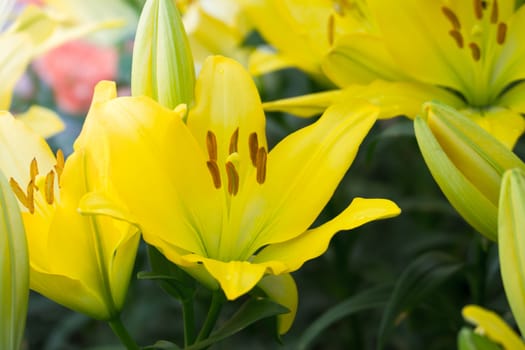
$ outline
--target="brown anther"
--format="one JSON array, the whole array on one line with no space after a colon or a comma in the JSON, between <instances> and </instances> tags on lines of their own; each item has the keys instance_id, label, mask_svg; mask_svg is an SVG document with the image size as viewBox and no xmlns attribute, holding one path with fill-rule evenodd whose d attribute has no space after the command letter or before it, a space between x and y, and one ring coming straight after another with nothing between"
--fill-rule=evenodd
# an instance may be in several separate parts
<instances>
[{"instance_id":1,"label":"brown anther","mask_svg":"<svg viewBox=\"0 0 525 350\"><path fill-rule=\"evenodd\" d=\"M502 22L501 21L498 25L497 36L497 43L501 45L505 42L506 37L507 27L506 23Z\"/></svg>"},{"instance_id":2,"label":"brown anther","mask_svg":"<svg viewBox=\"0 0 525 350\"><path fill-rule=\"evenodd\" d=\"M34 184L35 183L31 180L28 185L27 188L27 196L26 194L27 203L26 207L29 211L33 215L35 210L34 205L34 191L36 187Z\"/></svg>"},{"instance_id":3,"label":"brown anther","mask_svg":"<svg viewBox=\"0 0 525 350\"><path fill-rule=\"evenodd\" d=\"M54 199L54 181L55 175L54 171L51 170L46 176L45 183L45 188L44 195L47 203L51 205L53 203Z\"/></svg>"},{"instance_id":4,"label":"brown anther","mask_svg":"<svg viewBox=\"0 0 525 350\"><path fill-rule=\"evenodd\" d=\"M482 0L474 0L474 9L475 15L477 19L482 19L483 15L483 5Z\"/></svg>"},{"instance_id":5,"label":"brown anther","mask_svg":"<svg viewBox=\"0 0 525 350\"><path fill-rule=\"evenodd\" d=\"M56 153L56 164L54 167L55 171L57 175L57 180L60 187L60 180L64 167L64 163L65 163L64 159L64 155L62 150L60 149L58 149Z\"/></svg>"},{"instance_id":6,"label":"brown anther","mask_svg":"<svg viewBox=\"0 0 525 350\"><path fill-rule=\"evenodd\" d=\"M209 160L217 161L217 142L215 134L211 131L208 131L206 137L206 143L209 156Z\"/></svg>"},{"instance_id":7,"label":"brown anther","mask_svg":"<svg viewBox=\"0 0 525 350\"><path fill-rule=\"evenodd\" d=\"M498 21L499 9L497 0L494 0L493 2L491 14L490 20L492 24L496 24Z\"/></svg>"},{"instance_id":8,"label":"brown anther","mask_svg":"<svg viewBox=\"0 0 525 350\"><path fill-rule=\"evenodd\" d=\"M443 13L447 18L450 22L455 30L459 30L461 27L461 25L457 16L456 15L450 8L443 6L441 9Z\"/></svg>"},{"instance_id":9,"label":"brown anther","mask_svg":"<svg viewBox=\"0 0 525 350\"><path fill-rule=\"evenodd\" d=\"M259 148L258 141L258 137L256 133L254 132L249 135L249 144L250 156L253 166L256 166L256 161L257 153Z\"/></svg>"},{"instance_id":10,"label":"brown anther","mask_svg":"<svg viewBox=\"0 0 525 350\"><path fill-rule=\"evenodd\" d=\"M328 19L327 33L328 35L328 43L331 47L333 45L334 41L335 22L334 16L331 13Z\"/></svg>"},{"instance_id":11,"label":"brown anther","mask_svg":"<svg viewBox=\"0 0 525 350\"><path fill-rule=\"evenodd\" d=\"M229 161L228 161L225 166L226 166L226 171L228 179L228 191L231 195L235 196L238 192L239 188L239 175L233 163Z\"/></svg>"},{"instance_id":12,"label":"brown anther","mask_svg":"<svg viewBox=\"0 0 525 350\"><path fill-rule=\"evenodd\" d=\"M25 193L15 179L11 177L9 181L9 183L13 192L17 198L22 204L24 207L28 208L28 204L27 197Z\"/></svg>"},{"instance_id":13,"label":"brown anther","mask_svg":"<svg viewBox=\"0 0 525 350\"><path fill-rule=\"evenodd\" d=\"M221 180L219 168L217 162L214 160L210 160L206 162L206 163L212 178L213 183L215 188L218 189L221 187Z\"/></svg>"},{"instance_id":14,"label":"brown anther","mask_svg":"<svg viewBox=\"0 0 525 350\"><path fill-rule=\"evenodd\" d=\"M456 43L459 48L463 48L464 44L464 42L462 34L457 30L453 29L454 30L449 31L450 36L454 39Z\"/></svg>"},{"instance_id":15,"label":"brown anther","mask_svg":"<svg viewBox=\"0 0 525 350\"><path fill-rule=\"evenodd\" d=\"M34 181L39 172L38 167L37 161L36 158L33 158L30 164L30 178L33 182Z\"/></svg>"},{"instance_id":16,"label":"brown anther","mask_svg":"<svg viewBox=\"0 0 525 350\"><path fill-rule=\"evenodd\" d=\"M238 152L238 144L239 128L237 128L232 135L230 139L229 150L229 154L230 154Z\"/></svg>"},{"instance_id":17,"label":"brown anther","mask_svg":"<svg viewBox=\"0 0 525 350\"><path fill-rule=\"evenodd\" d=\"M481 57L481 52L479 46L475 43L471 42L469 45L471 52L472 57L475 61L479 61Z\"/></svg>"},{"instance_id":18,"label":"brown anther","mask_svg":"<svg viewBox=\"0 0 525 350\"><path fill-rule=\"evenodd\" d=\"M264 147L260 147L257 153L256 168L256 176L257 182L262 185L265 181L266 175L267 153Z\"/></svg>"}]
</instances>

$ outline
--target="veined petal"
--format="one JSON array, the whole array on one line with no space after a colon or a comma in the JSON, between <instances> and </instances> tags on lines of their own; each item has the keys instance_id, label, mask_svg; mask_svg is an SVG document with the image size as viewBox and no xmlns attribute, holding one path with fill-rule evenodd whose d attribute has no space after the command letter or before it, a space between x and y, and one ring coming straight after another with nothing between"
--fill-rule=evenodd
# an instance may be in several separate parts
<instances>
[{"instance_id":1,"label":"veined petal","mask_svg":"<svg viewBox=\"0 0 525 350\"><path fill-rule=\"evenodd\" d=\"M253 133L257 134L258 146L266 148L265 117L256 87L251 77L241 65L234 60L220 56L211 56L205 62L196 83L195 104L189 113L187 121L188 127L200 146L203 153L208 152L209 159L214 158L210 152L208 143L209 139L208 132L213 133L216 140L215 152L222 180L227 178L225 166L227 157L232 153L238 153L241 158L250 160L249 136ZM240 162L238 171L241 182L246 178L245 174L254 167L249 161ZM236 143L237 152L232 152L230 147L232 143ZM234 140L236 134L237 141Z\"/></svg>"},{"instance_id":2,"label":"veined petal","mask_svg":"<svg viewBox=\"0 0 525 350\"><path fill-rule=\"evenodd\" d=\"M55 157L44 139L20 121L17 120L7 112L0 112L0 167L6 176L14 178L23 189L30 182L30 165L32 160L36 159L38 166L39 173L44 175L52 169L56 162Z\"/></svg>"},{"instance_id":3,"label":"veined petal","mask_svg":"<svg viewBox=\"0 0 525 350\"><path fill-rule=\"evenodd\" d=\"M55 135L65 129L65 124L55 112L49 109L45 108L41 106L33 105L25 112L16 116L17 119L21 121L34 131L44 138L47 138Z\"/></svg>"},{"instance_id":4,"label":"veined petal","mask_svg":"<svg viewBox=\"0 0 525 350\"><path fill-rule=\"evenodd\" d=\"M85 126L75 145L76 149L83 148L100 164L101 172L108 174L117 195L127 205L129 213L134 217L130 221L140 222L145 240L154 245L160 238L188 251L205 254L209 248L214 250L220 237L214 229L221 226L222 214L219 193L214 187L206 165L206 159L201 149L182 121L184 110L170 111L149 98L138 97L113 98L115 91L115 84L101 83L96 88L94 102L86 120ZM138 182L135 176L140 176L143 180Z\"/></svg>"},{"instance_id":5,"label":"veined petal","mask_svg":"<svg viewBox=\"0 0 525 350\"><path fill-rule=\"evenodd\" d=\"M421 1L417 0L383 1L379 0L370 0L369 4L376 17L377 23L381 30L384 41L398 64L408 74L416 79L433 84L450 87L460 91L465 91L467 84L466 80L469 76L472 59L467 51L459 49L457 43L449 33L452 26L442 11L442 2L438 0Z\"/></svg>"},{"instance_id":6,"label":"veined petal","mask_svg":"<svg viewBox=\"0 0 525 350\"><path fill-rule=\"evenodd\" d=\"M279 334L284 334L289 330L293 323L297 311L298 301L298 294L297 287L293 278L290 274L283 274L279 275L268 275L264 276L257 286L262 289L267 296L276 302L288 308L290 312L277 316L278 324L278 330Z\"/></svg>"},{"instance_id":7,"label":"veined petal","mask_svg":"<svg viewBox=\"0 0 525 350\"><path fill-rule=\"evenodd\" d=\"M485 130L505 145L507 148L512 149L519 138L525 130L525 121L520 113L506 108L499 108L495 107L487 111L461 110L461 112L469 117Z\"/></svg>"},{"instance_id":8,"label":"veined petal","mask_svg":"<svg viewBox=\"0 0 525 350\"><path fill-rule=\"evenodd\" d=\"M516 333L495 313L475 305L468 305L462 309L463 318L477 326L476 330L482 334L485 334L490 339L502 345L505 350L525 350L525 345Z\"/></svg>"},{"instance_id":9,"label":"veined petal","mask_svg":"<svg viewBox=\"0 0 525 350\"><path fill-rule=\"evenodd\" d=\"M501 96L496 104L500 106L504 106L510 108L510 109L522 114L525 114L525 83L522 82L515 85L507 91Z\"/></svg>"},{"instance_id":10,"label":"veined petal","mask_svg":"<svg viewBox=\"0 0 525 350\"><path fill-rule=\"evenodd\" d=\"M340 87L345 87L351 84L367 84L377 79L390 80L407 80L407 75L399 69L399 65L395 62L383 41L379 37L368 34L360 33L345 36L338 40L335 45L325 57L322 62L322 70L329 78L333 82Z\"/></svg>"},{"instance_id":11,"label":"veined petal","mask_svg":"<svg viewBox=\"0 0 525 350\"><path fill-rule=\"evenodd\" d=\"M357 101L353 106L341 104L330 107L317 122L290 135L278 144L269 154L266 181L262 186L253 186L246 193L243 200L234 203L233 209L241 219L236 246L242 247L240 256L247 258L262 246L289 240L304 232L313 222L332 195L341 179L351 164L362 141L375 121L379 110L372 105Z\"/></svg>"},{"instance_id":12,"label":"veined petal","mask_svg":"<svg viewBox=\"0 0 525 350\"><path fill-rule=\"evenodd\" d=\"M307 261L323 254L326 250L332 237L338 232L342 230L349 230L360 226L371 221L397 216L400 212L399 207L391 201L384 199L373 199L355 198L347 208L335 218L316 228L308 230L301 235L291 240L276 244L270 245L264 248L257 254L253 260L254 263L263 263L267 261L280 261L287 267L286 272L292 272L298 269Z\"/></svg>"}]
</instances>

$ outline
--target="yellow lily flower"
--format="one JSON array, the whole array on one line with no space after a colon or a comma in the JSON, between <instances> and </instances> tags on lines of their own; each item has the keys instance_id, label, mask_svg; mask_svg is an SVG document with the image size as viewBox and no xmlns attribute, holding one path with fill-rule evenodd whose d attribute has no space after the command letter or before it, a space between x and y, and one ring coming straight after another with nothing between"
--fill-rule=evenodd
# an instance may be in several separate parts
<instances>
[{"instance_id":1,"label":"yellow lily flower","mask_svg":"<svg viewBox=\"0 0 525 350\"><path fill-rule=\"evenodd\" d=\"M139 239L137 229L130 224L105 217L81 216L77 210L78 202L85 193L108 186L108 179L98 173L90 156L82 150L77 150L64 163L64 157L60 150L55 156L42 138L6 112L0 112L0 168L10 179L10 184L21 205L22 215L27 236L30 261L30 288L67 307L97 319L110 320L117 316L123 305Z\"/></svg>"},{"instance_id":2,"label":"yellow lily flower","mask_svg":"<svg viewBox=\"0 0 525 350\"><path fill-rule=\"evenodd\" d=\"M232 300L248 292L257 285L291 309L291 313L281 317L280 332L285 333L291 325L296 311L297 297L293 280L288 274L299 269L304 262L320 255L327 249L330 239L337 231L352 229L370 221L397 215L401 210L389 200L356 198L339 216L316 228L308 229L329 199L354 158L361 142L376 119L377 109L367 104L357 102L353 107L335 106L329 109L318 122L287 137L269 152L265 135L265 118L256 88L249 74L234 60L212 55L205 63L196 83L195 104L189 111L186 125L180 120L185 113L183 104L174 111L166 109L146 97L116 98L115 85L101 82L96 90L94 102L76 146L85 147L98 158L109 151L107 164L121 204L112 203L102 192L85 196L80 209L86 212L118 216L139 224L145 240L156 247L169 259L212 288L222 288L227 298ZM141 174L133 178L128 174Z\"/></svg>"},{"instance_id":3,"label":"yellow lily flower","mask_svg":"<svg viewBox=\"0 0 525 350\"><path fill-rule=\"evenodd\" d=\"M476 305L468 305L463 308L462 312L464 319L476 326L476 332L485 336L491 340L499 344L503 347L503 350L525 350L525 344L519 336L495 313Z\"/></svg>"}]
</instances>

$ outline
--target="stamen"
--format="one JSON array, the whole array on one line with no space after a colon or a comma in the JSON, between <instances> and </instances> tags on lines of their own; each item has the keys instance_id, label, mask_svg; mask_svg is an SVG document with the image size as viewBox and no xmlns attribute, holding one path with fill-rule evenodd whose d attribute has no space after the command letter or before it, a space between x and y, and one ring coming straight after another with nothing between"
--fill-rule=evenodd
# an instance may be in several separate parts
<instances>
[{"instance_id":1,"label":"stamen","mask_svg":"<svg viewBox=\"0 0 525 350\"><path fill-rule=\"evenodd\" d=\"M470 46L472 56L475 61L479 61L481 57L481 52L479 46L475 43L471 42L469 45L469 48Z\"/></svg>"},{"instance_id":2,"label":"stamen","mask_svg":"<svg viewBox=\"0 0 525 350\"><path fill-rule=\"evenodd\" d=\"M39 172L38 167L37 161L36 158L33 158L30 164L30 178L33 182L34 181Z\"/></svg>"},{"instance_id":3,"label":"stamen","mask_svg":"<svg viewBox=\"0 0 525 350\"><path fill-rule=\"evenodd\" d=\"M34 206L34 191L36 187L34 184L35 183L31 180L28 185L27 188L27 198L26 196L27 202L27 208L31 214L34 214L35 209Z\"/></svg>"},{"instance_id":4,"label":"stamen","mask_svg":"<svg viewBox=\"0 0 525 350\"><path fill-rule=\"evenodd\" d=\"M13 192L17 198L21 203L23 206L29 209L27 198L25 193L15 179L11 177L9 181L9 183Z\"/></svg>"},{"instance_id":5,"label":"stamen","mask_svg":"<svg viewBox=\"0 0 525 350\"><path fill-rule=\"evenodd\" d=\"M207 148L210 160L217 161L217 142L215 134L211 131L208 131L206 136L206 140Z\"/></svg>"},{"instance_id":6,"label":"stamen","mask_svg":"<svg viewBox=\"0 0 525 350\"><path fill-rule=\"evenodd\" d=\"M206 163L212 178L213 183L215 188L218 189L221 187L221 181L220 172L218 166L218 165L215 160L210 160L206 162Z\"/></svg>"},{"instance_id":7,"label":"stamen","mask_svg":"<svg viewBox=\"0 0 525 350\"><path fill-rule=\"evenodd\" d=\"M44 191L46 202L51 205L53 203L54 199L54 181L55 173L51 170L47 175L45 181L45 191Z\"/></svg>"},{"instance_id":8,"label":"stamen","mask_svg":"<svg viewBox=\"0 0 525 350\"><path fill-rule=\"evenodd\" d=\"M463 48L464 44L463 37L460 32L454 29L450 31L449 32L449 33L455 41L457 45L459 48Z\"/></svg>"},{"instance_id":9,"label":"stamen","mask_svg":"<svg viewBox=\"0 0 525 350\"><path fill-rule=\"evenodd\" d=\"M491 23L496 24L498 21L499 9L497 0L494 0L493 3L491 14Z\"/></svg>"},{"instance_id":10,"label":"stamen","mask_svg":"<svg viewBox=\"0 0 525 350\"><path fill-rule=\"evenodd\" d=\"M259 148L258 141L258 137L256 133L254 132L249 135L249 144L250 156L253 166L256 166L256 161L257 153Z\"/></svg>"},{"instance_id":11,"label":"stamen","mask_svg":"<svg viewBox=\"0 0 525 350\"><path fill-rule=\"evenodd\" d=\"M506 37L507 27L506 23L502 22L501 21L498 25L497 36L497 43L501 45L505 42Z\"/></svg>"},{"instance_id":12,"label":"stamen","mask_svg":"<svg viewBox=\"0 0 525 350\"><path fill-rule=\"evenodd\" d=\"M264 147L260 147L257 153L256 169L257 168L256 176L257 182L262 185L265 181L266 175L266 173L267 153Z\"/></svg>"},{"instance_id":13,"label":"stamen","mask_svg":"<svg viewBox=\"0 0 525 350\"><path fill-rule=\"evenodd\" d=\"M55 170L57 175L57 180L60 187L60 180L64 167L64 155L62 150L60 149L58 149L56 153L56 164L54 167Z\"/></svg>"},{"instance_id":14,"label":"stamen","mask_svg":"<svg viewBox=\"0 0 525 350\"><path fill-rule=\"evenodd\" d=\"M229 151L229 155L230 154L237 152L238 152L238 142L239 128L237 128L232 135L230 139Z\"/></svg>"},{"instance_id":15,"label":"stamen","mask_svg":"<svg viewBox=\"0 0 525 350\"><path fill-rule=\"evenodd\" d=\"M444 6L441 8L443 13L451 23L453 27L455 30L459 30L461 27L461 25L457 16L456 15L450 8Z\"/></svg>"},{"instance_id":16,"label":"stamen","mask_svg":"<svg viewBox=\"0 0 525 350\"><path fill-rule=\"evenodd\" d=\"M482 19L483 15L483 7L482 0L474 0L474 11L476 16L478 20Z\"/></svg>"},{"instance_id":17,"label":"stamen","mask_svg":"<svg viewBox=\"0 0 525 350\"><path fill-rule=\"evenodd\" d=\"M238 192L239 188L239 176L237 171L235 168L234 164L231 162L227 162L225 166L226 166L226 171L228 178L228 191L231 195L235 196Z\"/></svg>"},{"instance_id":18,"label":"stamen","mask_svg":"<svg viewBox=\"0 0 525 350\"><path fill-rule=\"evenodd\" d=\"M328 43L331 47L333 45L334 41L334 30L335 26L334 17L331 13L328 20L328 26L327 30L328 38Z\"/></svg>"}]
</instances>

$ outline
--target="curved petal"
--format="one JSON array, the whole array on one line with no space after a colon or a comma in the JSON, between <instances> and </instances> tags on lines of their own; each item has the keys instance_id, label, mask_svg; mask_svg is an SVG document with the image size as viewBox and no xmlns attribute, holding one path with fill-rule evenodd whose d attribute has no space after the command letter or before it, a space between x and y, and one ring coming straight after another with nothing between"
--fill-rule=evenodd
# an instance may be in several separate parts
<instances>
[{"instance_id":1,"label":"curved petal","mask_svg":"<svg viewBox=\"0 0 525 350\"><path fill-rule=\"evenodd\" d=\"M525 114L525 82L520 82L515 85L504 93L497 101L496 105L510 108L510 109L520 113ZM525 9L525 5L523 8Z\"/></svg>"},{"instance_id":2,"label":"curved petal","mask_svg":"<svg viewBox=\"0 0 525 350\"><path fill-rule=\"evenodd\" d=\"M268 275L264 276L257 286L262 289L269 298L282 305L288 308L290 312L277 316L278 324L278 330L279 334L285 334L291 327L296 315L298 304L298 294L297 287L293 278L290 274L282 274L280 275Z\"/></svg>"},{"instance_id":3,"label":"curved petal","mask_svg":"<svg viewBox=\"0 0 525 350\"><path fill-rule=\"evenodd\" d=\"M295 66L294 62L285 56L277 53L273 52L266 48L259 48L250 54L248 64L250 73L254 75L262 75L274 71Z\"/></svg>"},{"instance_id":4,"label":"curved petal","mask_svg":"<svg viewBox=\"0 0 525 350\"><path fill-rule=\"evenodd\" d=\"M421 1L417 0L384 1L379 0L370 0L369 4L376 17L377 23L381 30L386 45L400 67L408 74L414 78L429 83L450 87L460 91L467 91L468 81L472 59L469 52L458 48L456 41L448 32L453 28L442 11L442 1L436 0Z\"/></svg>"},{"instance_id":5,"label":"curved petal","mask_svg":"<svg viewBox=\"0 0 525 350\"><path fill-rule=\"evenodd\" d=\"M516 333L495 313L475 305L469 305L464 307L462 311L463 317L468 321L476 325L478 330L484 334L490 339L504 346L504 349L511 350L525 350L525 345Z\"/></svg>"},{"instance_id":6,"label":"curved petal","mask_svg":"<svg viewBox=\"0 0 525 350\"><path fill-rule=\"evenodd\" d=\"M222 203L206 166L206 160L201 149L181 119L184 114L183 110L169 111L147 97L134 97L112 98L116 95L114 84L105 82L97 85L94 101L86 120L85 126L75 145L75 149L85 149L96 162L100 173L107 174L111 182L107 187L113 187L118 198L126 205L129 212L133 217L130 221L140 223L145 240L157 246L162 239L188 251L204 254L214 250L220 237L216 234L215 227L221 227L222 213Z\"/></svg>"},{"instance_id":7,"label":"curved petal","mask_svg":"<svg viewBox=\"0 0 525 350\"><path fill-rule=\"evenodd\" d=\"M233 203L232 209L241 220L237 238L237 247L242 247L241 255L243 260L250 256L261 247L268 244L286 241L295 237L304 232L312 223L333 194L339 182L350 166L362 141L376 120L378 108L360 101L351 106L343 104L331 106L317 122L288 136L275 147L268 156L266 180L262 185L251 187L244 196L244 200Z\"/></svg>"},{"instance_id":8,"label":"curved petal","mask_svg":"<svg viewBox=\"0 0 525 350\"><path fill-rule=\"evenodd\" d=\"M280 261L287 267L286 272L292 272L298 269L307 261L323 254L326 250L332 237L338 232L342 230L349 230L360 226L371 221L393 217L398 215L400 211L399 207L394 203L385 199L373 199L355 198L347 208L335 218L320 226L309 230L294 239L284 242L270 245L264 248L257 254L253 260L254 263L263 263L267 261Z\"/></svg>"},{"instance_id":9,"label":"curved petal","mask_svg":"<svg viewBox=\"0 0 525 350\"><path fill-rule=\"evenodd\" d=\"M25 112L21 114L17 114L16 118L26 124L31 129L38 133L41 137L46 138L53 136L57 134L65 129L65 125L56 112L41 106L33 105Z\"/></svg>"},{"instance_id":10,"label":"curved petal","mask_svg":"<svg viewBox=\"0 0 525 350\"><path fill-rule=\"evenodd\" d=\"M325 57L322 62L322 70L327 75L330 80L340 87L345 87L351 84L368 84L376 79L391 80L407 80L407 75L402 72L383 42L379 37L367 34L357 33L342 37Z\"/></svg>"},{"instance_id":11,"label":"curved petal","mask_svg":"<svg viewBox=\"0 0 525 350\"><path fill-rule=\"evenodd\" d=\"M24 34L14 34L10 35L0 35L0 45L3 49L0 52L0 80L2 84L0 88L0 110L6 110L10 108L12 94L15 84L23 74L32 56L32 45L28 36Z\"/></svg>"},{"instance_id":12,"label":"curved petal","mask_svg":"<svg viewBox=\"0 0 525 350\"><path fill-rule=\"evenodd\" d=\"M461 112L468 116L484 129L506 146L508 149L512 149L520 136L522 135L525 130L525 121L520 113L507 108L493 108L489 110L480 112L472 110L461 110Z\"/></svg>"}]
</instances>

